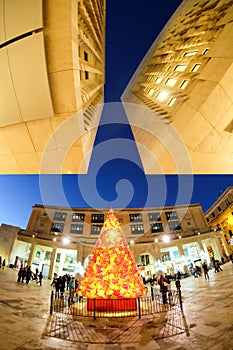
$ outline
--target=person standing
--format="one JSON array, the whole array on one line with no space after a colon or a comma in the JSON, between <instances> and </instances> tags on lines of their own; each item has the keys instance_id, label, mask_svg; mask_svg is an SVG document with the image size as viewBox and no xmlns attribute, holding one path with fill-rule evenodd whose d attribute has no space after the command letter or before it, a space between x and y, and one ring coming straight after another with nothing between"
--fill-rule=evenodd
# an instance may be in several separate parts
<instances>
[{"instance_id":1,"label":"person standing","mask_svg":"<svg viewBox=\"0 0 233 350\"><path fill-rule=\"evenodd\" d=\"M165 280L164 279L163 275L159 275L161 276L159 277L157 282L160 287L160 291L162 295L162 298L163 304L167 304L167 284Z\"/></svg>"},{"instance_id":2,"label":"person standing","mask_svg":"<svg viewBox=\"0 0 233 350\"><path fill-rule=\"evenodd\" d=\"M18 273L17 277L18 275L17 282L20 283L22 277L23 271L23 267L21 266L18 272Z\"/></svg>"},{"instance_id":3,"label":"person standing","mask_svg":"<svg viewBox=\"0 0 233 350\"><path fill-rule=\"evenodd\" d=\"M68 286L69 294L68 305L70 306L71 303L74 303L74 297L76 288L75 287L75 277L72 277L69 282Z\"/></svg>"},{"instance_id":4,"label":"person standing","mask_svg":"<svg viewBox=\"0 0 233 350\"><path fill-rule=\"evenodd\" d=\"M26 275L26 284L29 284L30 279L31 281L32 274L31 267L29 266L27 266Z\"/></svg>"},{"instance_id":5,"label":"person standing","mask_svg":"<svg viewBox=\"0 0 233 350\"><path fill-rule=\"evenodd\" d=\"M205 280L209 280L209 276L208 271L209 269L207 264L205 260L202 265L202 267L204 274Z\"/></svg>"},{"instance_id":6,"label":"person standing","mask_svg":"<svg viewBox=\"0 0 233 350\"><path fill-rule=\"evenodd\" d=\"M2 264L2 268L4 271L6 264L6 260L4 258Z\"/></svg>"}]
</instances>

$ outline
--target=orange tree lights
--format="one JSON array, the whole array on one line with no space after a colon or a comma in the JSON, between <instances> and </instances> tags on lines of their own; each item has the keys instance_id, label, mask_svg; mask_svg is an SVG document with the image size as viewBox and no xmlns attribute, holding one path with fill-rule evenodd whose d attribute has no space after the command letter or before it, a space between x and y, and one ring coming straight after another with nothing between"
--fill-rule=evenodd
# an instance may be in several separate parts
<instances>
[{"instance_id":1,"label":"orange tree lights","mask_svg":"<svg viewBox=\"0 0 233 350\"><path fill-rule=\"evenodd\" d=\"M111 208L108 213L99 237L88 264L83 277L79 285L78 290L79 295L86 297L89 299L135 299L146 294L146 289L144 285L123 233L118 220L114 211Z\"/></svg>"}]
</instances>

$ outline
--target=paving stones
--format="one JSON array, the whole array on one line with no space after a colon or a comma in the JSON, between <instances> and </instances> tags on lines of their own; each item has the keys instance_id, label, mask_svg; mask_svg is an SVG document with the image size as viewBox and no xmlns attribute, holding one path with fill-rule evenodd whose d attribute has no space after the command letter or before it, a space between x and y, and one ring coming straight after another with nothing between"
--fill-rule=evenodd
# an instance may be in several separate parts
<instances>
[{"instance_id":1,"label":"paving stones","mask_svg":"<svg viewBox=\"0 0 233 350\"><path fill-rule=\"evenodd\" d=\"M13 269L0 270L0 313L1 317L0 338L0 350L58 350L62 349L71 350L157 350L165 349L174 350L233 350L232 340L233 328L233 299L232 295L233 285L233 264L225 263L223 271L217 274L210 270L210 282L206 282L203 278L194 279L192 276L181 281L184 303L184 311L173 310L141 318L134 317L121 319L115 319L105 318L93 320L92 318L78 317L56 313L50 316L49 311L50 293L52 289L49 281L44 280L43 286L41 287L32 282L27 285L19 285L16 281L17 271Z\"/></svg>"}]
</instances>

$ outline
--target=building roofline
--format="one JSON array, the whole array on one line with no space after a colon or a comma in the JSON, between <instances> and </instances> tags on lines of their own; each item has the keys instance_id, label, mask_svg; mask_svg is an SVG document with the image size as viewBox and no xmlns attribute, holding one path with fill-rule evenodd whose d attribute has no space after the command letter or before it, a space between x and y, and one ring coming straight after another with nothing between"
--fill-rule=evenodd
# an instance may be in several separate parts
<instances>
[{"instance_id":1,"label":"building roofline","mask_svg":"<svg viewBox=\"0 0 233 350\"><path fill-rule=\"evenodd\" d=\"M131 211L143 211L160 210L164 210L178 208L183 208L201 206L201 204L199 203L193 203L191 204L170 205L168 206L157 206L151 207L137 208L133 207L133 208L114 208L113 207L114 211L120 212ZM112 207L95 209L88 207L68 207L52 205L35 204L32 208L57 209L60 210L85 211L98 212L107 212Z\"/></svg>"},{"instance_id":2,"label":"building roofline","mask_svg":"<svg viewBox=\"0 0 233 350\"><path fill-rule=\"evenodd\" d=\"M216 206L217 205L218 205L221 200L225 197L227 193L233 190L233 186L228 186L225 190L217 199L211 206L204 214L205 214L205 216L209 214Z\"/></svg>"}]
</instances>

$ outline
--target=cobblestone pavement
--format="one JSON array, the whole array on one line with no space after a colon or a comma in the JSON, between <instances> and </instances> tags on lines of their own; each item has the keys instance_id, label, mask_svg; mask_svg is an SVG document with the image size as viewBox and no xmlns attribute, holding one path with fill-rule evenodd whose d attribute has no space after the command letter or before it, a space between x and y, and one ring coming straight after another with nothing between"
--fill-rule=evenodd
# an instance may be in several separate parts
<instances>
[{"instance_id":1,"label":"cobblestone pavement","mask_svg":"<svg viewBox=\"0 0 233 350\"><path fill-rule=\"evenodd\" d=\"M134 317L117 319L103 318L94 320L90 318L76 317L69 315L49 314L50 293L52 289L48 280L43 280L43 287L31 281L29 285L16 283L17 270L12 269L0 270L0 313L1 317L0 338L0 350L37 350L41 349L50 350L60 349L73 350L155 350L159 349L180 350L233 350L233 265L230 261L222 266L223 272L215 273L211 269L210 274L210 281L205 281L203 276L198 278L190 277L181 280L184 311L175 310L141 318Z\"/></svg>"}]
</instances>

